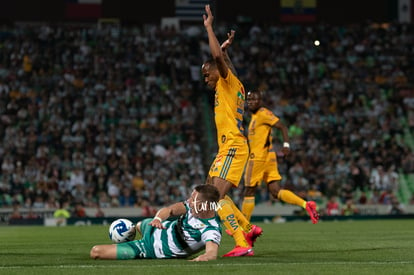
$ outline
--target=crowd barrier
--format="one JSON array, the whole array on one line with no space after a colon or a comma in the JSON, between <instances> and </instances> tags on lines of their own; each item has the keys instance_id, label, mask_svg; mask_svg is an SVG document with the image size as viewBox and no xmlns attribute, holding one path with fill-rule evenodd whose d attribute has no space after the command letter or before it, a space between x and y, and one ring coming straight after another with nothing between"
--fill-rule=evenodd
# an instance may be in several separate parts
<instances>
[{"instance_id":1,"label":"crowd barrier","mask_svg":"<svg viewBox=\"0 0 414 275\"><path fill-rule=\"evenodd\" d=\"M36 218L26 218L14 219L10 217L13 209L2 208L0 211L0 225L38 225L53 226L76 225L80 226L87 225L108 225L114 220L121 217L131 219L134 223L147 217L141 215L142 208L109 208L103 209L105 217L95 217L96 208L86 208L86 217L73 217L66 219L57 219L53 217L54 209L36 209L31 211L39 216ZM291 205L282 205L278 204L272 205L264 204L260 204L256 206L252 221L257 222L261 222L278 223L292 221L309 221L308 215L298 214L299 207ZM389 206L385 205L356 205L359 210L359 215L344 216L340 215L334 216L328 216L322 215L321 221L343 220L354 219L352 220L369 219L414 219L414 205L404 205L405 214L395 215L389 214ZM24 218L28 210L21 209L21 213Z\"/></svg>"}]
</instances>

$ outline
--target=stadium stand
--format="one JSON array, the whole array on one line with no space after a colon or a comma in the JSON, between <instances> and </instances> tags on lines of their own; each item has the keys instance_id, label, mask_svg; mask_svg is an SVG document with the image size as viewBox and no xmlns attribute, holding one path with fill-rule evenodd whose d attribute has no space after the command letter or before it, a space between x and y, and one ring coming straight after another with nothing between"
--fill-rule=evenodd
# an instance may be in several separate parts
<instances>
[{"instance_id":1,"label":"stadium stand","mask_svg":"<svg viewBox=\"0 0 414 275\"><path fill-rule=\"evenodd\" d=\"M155 207L185 198L192 185L203 182L212 154L210 119L212 108L208 102L213 96L193 73L208 55L203 32L188 31L149 25L140 27L55 25L41 25L4 27L0 31L0 114L1 209L12 209L14 204L24 209L55 209L60 201L68 201L72 207L79 203L89 208L138 207L150 205ZM230 53L241 79L247 88L260 88L266 91L267 105L290 126L293 155L279 161L284 185L305 197L320 193L320 208L324 208L328 197L337 196L342 204L349 198L360 204L388 204L390 194L397 196L404 203L409 203L414 185L413 127L410 118L414 108L410 104L413 97L413 27L405 24L329 26L323 25L312 26L240 26ZM264 190L257 194L258 203L275 203ZM230 26L222 24L218 28L220 37L225 38ZM350 166L353 162L360 173L358 178ZM321 41L319 47L313 44L315 37ZM237 203L240 190L234 193Z\"/></svg>"}]
</instances>

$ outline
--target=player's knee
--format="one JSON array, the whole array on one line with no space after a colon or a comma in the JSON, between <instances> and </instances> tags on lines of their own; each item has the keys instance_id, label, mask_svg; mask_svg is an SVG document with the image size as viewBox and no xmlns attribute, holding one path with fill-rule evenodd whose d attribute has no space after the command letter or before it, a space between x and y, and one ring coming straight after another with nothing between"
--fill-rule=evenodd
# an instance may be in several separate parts
<instances>
[{"instance_id":1,"label":"player's knee","mask_svg":"<svg viewBox=\"0 0 414 275\"><path fill-rule=\"evenodd\" d=\"M271 193L274 198L278 198L279 193L281 189L279 181L271 181L273 182L269 183L268 188L269 188L269 192Z\"/></svg>"},{"instance_id":2,"label":"player's knee","mask_svg":"<svg viewBox=\"0 0 414 275\"><path fill-rule=\"evenodd\" d=\"M246 187L244 193L245 196L254 196L255 194L256 188L254 187Z\"/></svg>"},{"instance_id":3,"label":"player's knee","mask_svg":"<svg viewBox=\"0 0 414 275\"><path fill-rule=\"evenodd\" d=\"M220 194L220 199L223 199L228 192L229 192L233 185L232 184L232 183L226 180L216 177L214 177L212 183L218 190Z\"/></svg>"},{"instance_id":4,"label":"player's knee","mask_svg":"<svg viewBox=\"0 0 414 275\"><path fill-rule=\"evenodd\" d=\"M138 233L142 235L141 227L142 223L140 220L136 225L136 229L138 232Z\"/></svg>"}]
</instances>

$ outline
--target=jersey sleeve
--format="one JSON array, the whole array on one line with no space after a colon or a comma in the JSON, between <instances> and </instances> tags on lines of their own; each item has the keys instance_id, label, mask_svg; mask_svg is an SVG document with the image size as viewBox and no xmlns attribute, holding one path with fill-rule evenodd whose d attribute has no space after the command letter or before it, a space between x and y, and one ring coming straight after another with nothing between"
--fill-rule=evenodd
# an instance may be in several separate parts
<instances>
[{"instance_id":1,"label":"jersey sleeve","mask_svg":"<svg viewBox=\"0 0 414 275\"><path fill-rule=\"evenodd\" d=\"M202 233L202 234L201 238L204 243L211 241L217 244L218 245L220 245L221 239L221 233L215 228L210 228L212 227L208 228Z\"/></svg>"},{"instance_id":2,"label":"jersey sleeve","mask_svg":"<svg viewBox=\"0 0 414 275\"><path fill-rule=\"evenodd\" d=\"M272 126L276 124L279 120L279 118L275 115L270 110L266 108L262 108L260 114L260 119L261 119L263 124L268 124L266 125Z\"/></svg>"}]
</instances>

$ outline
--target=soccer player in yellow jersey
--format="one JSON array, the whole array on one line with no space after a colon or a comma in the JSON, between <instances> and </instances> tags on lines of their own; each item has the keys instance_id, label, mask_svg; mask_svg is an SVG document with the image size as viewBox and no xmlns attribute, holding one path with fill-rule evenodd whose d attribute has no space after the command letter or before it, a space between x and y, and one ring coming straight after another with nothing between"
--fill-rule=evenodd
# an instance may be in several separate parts
<instances>
[{"instance_id":1,"label":"soccer player in yellow jersey","mask_svg":"<svg viewBox=\"0 0 414 275\"><path fill-rule=\"evenodd\" d=\"M218 213L224 225L233 237L236 243L236 247L222 257L227 257L250 256L254 254L252 247L254 241L262 231L260 227L251 224L227 195L232 187L237 187L242 177L249 151L247 143L247 139L244 135L243 123L243 119L245 100L245 95L244 86L233 72L226 60L226 56L225 47L222 49L213 30L213 16L209 5L205 6L206 15L203 15L204 25L207 32L212 59L205 62L202 66L202 72L205 82L211 89L215 90L215 100L214 105L215 121L217 133L218 151L209 171L207 182L216 186L220 193L220 197ZM232 39L232 35L229 35L229 39Z\"/></svg>"},{"instance_id":2,"label":"soccer player in yellow jersey","mask_svg":"<svg viewBox=\"0 0 414 275\"><path fill-rule=\"evenodd\" d=\"M313 223L317 223L319 219L319 215L316 208L316 203L313 201L306 201L287 189L281 189L280 183L282 178L278 170L276 153L272 145L272 128L277 128L282 132L283 140L283 147L282 151L286 156L290 151L289 144L288 129L273 112L262 106L262 93L257 90L248 91L247 98L247 104L248 108L252 114L248 129L248 138L250 153L244 176L245 189L244 198L242 206L242 212L249 221L255 206L255 192L257 187L263 181L267 184L269 192L276 198L290 204L297 205L306 209Z\"/></svg>"}]
</instances>

